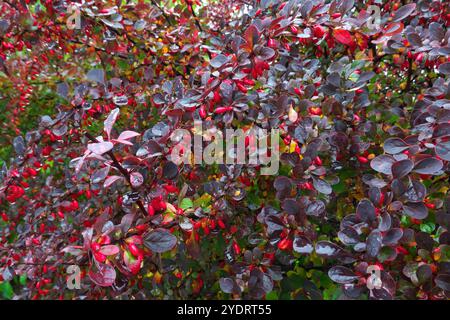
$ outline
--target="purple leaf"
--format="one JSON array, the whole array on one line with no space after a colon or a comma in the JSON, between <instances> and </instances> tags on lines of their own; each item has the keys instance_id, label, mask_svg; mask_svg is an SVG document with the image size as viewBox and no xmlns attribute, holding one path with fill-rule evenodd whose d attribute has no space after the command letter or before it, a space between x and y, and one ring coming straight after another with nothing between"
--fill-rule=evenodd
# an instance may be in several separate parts
<instances>
[{"instance_id":1,"label":"purple leaf","mask_svg":"<svg viewBox=\"0 0 450 320\"><path fill-rule=\"evenodd\" d=\"M88 150L98 155L101 155L113 149L113 143L109 142L110 141L106 141L104 142L103 142L88 144Z\"/></svg>"},{"instance_id":2,"label":"purple leaf","mask_svg":"<svg viewBox=\"0 0 450 320\"><path fill-rule=\"evenodd\" d=\"M311 242L306 236L305 236L300 235L296 236L293 242L293 250L298 253L303 254L311 254L309 253L313 252L314 248Z\"/></svg>"},{"instance_id":3,"label":"purple leaf","mask_svg":"<svg viewBox=\"0 0 450 320\"><path fill-rule=\"evenodd\" d=\"M154 252L158 253L162 253L170 250L174 248L177 243L177 238L167 230L160 228L154 230L145 238L144 243L145 246Z\"/></svg>"},{"instance_id":4,"label":"purple leaf","mask_svg":"<svg viewBox=\"0 0 450 320\"><path fill-rule=\"evenodd\" d=\"M117 139L118 140L127 140L140 135L139 133L132 131L123 131L119 136Z\"/></svg>"},{"instance_id":5,"label":"purple leaf","mask_svg":"<svg viewBox=\"0 0 450 320\"><path fill-rule=\"evenodd\" d=\"M426 206L425 206L423 202L410 202L403 205L403 209L404 213L413 218L421 220L421 219L425 219L428 215L428 210Z\"/></svg>"},{"instance_id":6,"label":"purple leaf","mask_svg":"<svg viewBox=\"0 0 450 320\"><path fill-rule=\"evenodd\" d=\"M114 183L119 180L123 179L123 177L114 175L115 176L111 176L106 179L103 185L104 188L108 188L109 187Z\"/></svg>"},{"instance_id":7,"label":"purple leaf","mask_svg":"<svg viewBox=\"0 0 450 320\"><path fill-rule=\"evenodd\" d=\"M372 159L372 160L370 164L371 168L378 172L388 175L392 175L392 166L396 161L392 156L388 155L380 155Z\"/></svg>"},{"instance_id":8,"label":"purple leaf","mask_svg":"<svg viewBox=\"0 0 450 320\"><path fill-rule=\"evenodd\" d=\"M376 216L375 208L371 201L367 199L362 199L359 203L356 210L356 214L363 222L371 221L375 220Z\"/></svg>"},{"instance_id":9,"label":"purple leaf","mask_svg":"<svg viewBox=\"0 0 450 320\"><path fill-rule=\"evenodd\" d=\"M119 253L120 251L119 247L115 245L105 245L100 248L99 252L107 256L109 256L114 255Z\"/></svg>"},{"instance_id":10,"label":"purple leaf","mask_svg":"<svg viewBox=\"0 0 450 320\"><path fill-rule=\"evenodd\" d=\"M409 146L406 142L399 138L389 138L384 142L384 146L383 147L385 152L391 154L396 154L401 152L409 148Z\"/></svg>"},{"instance_id":11,"label":"purple leaf","mask_svg":"<svg viewBox=\"0 0 450 320\"><path fill-rule=\"evenodd\" d=\"M144 181L144 179L141 173L137 172L132 172L130 175L130 182L133 187L136 188L142 185Z\"/></svg>"},{"instance_id":12,"label":"purple leaf","mask_svg":"<svg viewBox=\"0 0 450 320\"><path fill-rule=\"evenodd\" d=\"M353 271L346 267L342 266L334 266L328 271L328 275L332 281L333 281L340 284L348 284L358 280L358 277Z\"/></svg>"},{"instance_id":13,"label":"purple leaf","mask_svg":"<svg viewBox=\"0 0 450 320\"><path fill-rule=\"evenodd\" d=\"M96 262L97 268L97 270L95 271L91 269L88 274L90 278L93 282L99 286L106 287L112 286L114 283L116 276L116 272L114 268L110 265L105 264Z\"/></svg>"},{"instance_id":14,"label":"purple leaf","mask_svg":"<svg viewBox=\"0 0 450 320\"><path fill-rule=\"evenodd\" d=\"M414 167L414 163L410 160L408 159L404 159L406 160L400 160L393 164L392 169L392 174L394 178L398 179L402 178L410 173Z\"/></svg>"},{"instance_id":15,"label":"purple leaf","mask_svg":"<svg viewBox=\"0 0 450 320\"><path fill-rule=\"evenodd\" d=\"M317 255L325 257L330 258L337 256L338 253L342 251L340 247L335 244L328 241L318 241L315 246L315 250Z\"/></svg>"},{"instance_id":16,"label":"purple leaf","mask_svg":"<svg viewBox=\"0 0 450 320\"><path fill-rule=\"evenodd\" d=\"M413 13L416 7L416 5L415 3L411 3L400 7L396 12L395 10L394 16L392 20L394 22L398 22L404 19Z\"/></svg>"},{"instance_id":17,"label":"purple leaf","mask_svg":"<svg viewBox=\"0 0 450 320\"><path fill-rule=\"evenodd\" d=\"M428 158L426 158L420 161L415 164L414 171L420 174L432 174L436 173L442 169L443 167L443 163L442 161L432 157Z\"/></svg>"},{"instance_id":18,"label":"purple leaf","mask_svg":"<svg viewBox=\"0 0 450 320\"><path fill-rule=\"evenodd\" d=\"M116 108L112 110L104 122L104 130L107 134L109 140L110 138L110 134L113 126L119 114L120 110L119 108Z\"/></svg>"}]
</instances>

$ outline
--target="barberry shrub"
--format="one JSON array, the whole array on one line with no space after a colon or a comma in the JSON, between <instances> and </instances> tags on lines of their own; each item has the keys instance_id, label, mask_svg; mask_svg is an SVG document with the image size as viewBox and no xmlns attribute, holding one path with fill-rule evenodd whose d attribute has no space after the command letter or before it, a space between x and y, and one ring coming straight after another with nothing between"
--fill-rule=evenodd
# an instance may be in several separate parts
<instances>
[{"instance_id":1,"label":"barberry shrub","mask_svg":"<svg viewBox=\"0 0 450 320\"><path fill-rule=\"evenodd\" d=\"M450 10L448 1L260 0L223 0L219 1L173 0L95 1L5 0L0 3L0 64L1 152L2 164L0 188L0 293L7 299L446 299L450 296L450 204L449 185L450 141ZM261 165L174 163L168 156L177 145L170 135L179 128L193 132L195 120L201 120L206 128L231 129L279 129L280 168L276 175L261 175ZM70 265L79 267L80 288L68 287Z\"/></svg>"}]
</instances>

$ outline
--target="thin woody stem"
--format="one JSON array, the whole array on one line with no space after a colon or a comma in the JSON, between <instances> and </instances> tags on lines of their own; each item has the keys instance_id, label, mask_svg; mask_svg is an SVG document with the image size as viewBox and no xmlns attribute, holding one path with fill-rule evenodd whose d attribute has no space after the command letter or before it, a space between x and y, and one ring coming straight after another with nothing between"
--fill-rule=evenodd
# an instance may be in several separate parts
<instances>
[{"instance_id":1,"label":"thin woody stem","mask_svg":"<svg viewBox=\"0 0 450 320\"><path fill-rule=\"evenodd\" d=\"M121 174L125 177L127 181L134 190L133 184L132 186L130 175L128 171L124 168L123 167L117 159L113 152L111 150L107 152L108 155L111 159L113 163L113 166L119 170ZM138 200L136 203L138 206L144 217L148 214L147 213L141 200ZM100 143L97 139L87 132L86 131L85 135L88 139L95 143Z\"/></svg>"}]
</instances>

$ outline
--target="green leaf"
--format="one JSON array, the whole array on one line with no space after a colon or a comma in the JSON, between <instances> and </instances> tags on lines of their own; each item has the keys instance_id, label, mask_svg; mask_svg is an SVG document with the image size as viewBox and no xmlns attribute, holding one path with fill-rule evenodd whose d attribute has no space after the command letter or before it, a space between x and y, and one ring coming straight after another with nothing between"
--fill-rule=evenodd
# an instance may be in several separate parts
<instances>
[{"instance_id":1,"label":"green leaf","mask_svg":"<svg viewBox=\"0 0 450 320\"><path fill-rule=\"evenodd\" d=\"M193 208L194 204L192 200L189 198L185 198L181 201L180 208L184 210L185 210L189 208Z\"/></svg>"},{"instance_id":2,"label":"green leaf","mask_svg":"<svg viewBox=\"0 0 450 320\"><path fill-rule=\"evenodd\" d=\"M25 274L21 274L23 275L20 275L19 279L19 283L23 286L27 285L26 284L27 279L27 275Z\"/></svg>"},{"instance_id":3,"label":"green leaf","mask_svg":"<svg viewBox=\"0 0 450 320\"><path fill-rule=\"evenodd\" d=\"M341 290L340 287L336 286L334 286L324 290L323 294L324 300L337 300L341 294Z\"/></svg>"},{"instance_id":4,"label":"green leaf","mask_svg":"<svg viewBox=\"0 0 450 320\"><path fill-rule=\"evenodd\" d=\"M420 225L420 229L422 232L429 233L431 234L435 229L435 224L432 222L428 222Z\"/></svg>"},{"instance_id":5,"label":"green leaf","mask_svg":"<svg viewBox=\"0 0 450 320\"><path fill-rule=\"evenodd\" d=\"M2 295L5 299L12 299L12 298L14 295L13 289L10 283L8 282L2 282L4 283L0 283L0 291Z\"/></svg>"},{"instance_id":6,"label":"green leaf","mask_svg":"<svg viewBox=\"0 0 450 320\"><path fill-rule=\"evenodd\" d=\"M266 294L266 300L277 300L279 299L278 296L277 292L273 291L272 291Z\"/></svg>"},{"instance_id":7,"label":"green leaf","mask_svg":"<svg viewBox=\"0 0 450 320\"><path fill-rule=\"evenodd\" d=\"M198 198L194 201L195 207L200 207L204 208L208 206L209 206L210 203L212 198L210 194L205 193L200 197Z\"/></svg>"}]
</instances>

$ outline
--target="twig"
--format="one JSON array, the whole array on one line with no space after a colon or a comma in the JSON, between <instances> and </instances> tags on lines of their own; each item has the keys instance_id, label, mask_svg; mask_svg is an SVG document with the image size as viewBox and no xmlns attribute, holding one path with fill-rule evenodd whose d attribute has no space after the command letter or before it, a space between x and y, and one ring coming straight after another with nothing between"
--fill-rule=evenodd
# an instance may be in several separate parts
<instances>
[{"instance_id":1,"label":"twig","mask_svg":"<svg viewBox=\"0 0 450 320\"><path fill-rule=\"evenodd\" d=\"M409 66L408 64L407 77L407 83L405 89L405 91L409 91L411 84L412 72L412 68L413 60L409 58L408 57Z\"/></svg>"},{"instance_id":2,"label":"twig","mask_svg":"<svg viewBox=\"0 0 450 320\"><path fill-rule=\"evenodd\" d=\"M199 20L193 9L192 4L190 2L186 2L193 17L194 17L194 21L196 25L199 30L199 31L203 33L204 31L199 22ZM207 51L207 53L210 60L211 58L211 56L209 51Z\"/></svg>"},{"instance_id":3,"label":"twig","mask_svg":"<svg viewBox=\"0 0 450 320\"><path fill-rule=\"evenodd\" d=\"M133 189L135 189L132 184L129 172L124 168L123 167L119 162L112 151L111 150L107 152L108 155L111 159L115 168L117 168L126 179L129 184L132 188ZM138 200L136 203L138 206L144 217L148 215L141 200ZM95 143L100 143L97 139L87 132L86 131L85 135L88 139Z\"/></svg>"},{"instance_id":4,"label":"twig","mask_svg":"<svg viewBox=\"0 0 450 320\"><path fill-rule=\"evenodd\" d=\"M165 19L169 24L169 25L173 26L172 21L169 20L169 18L163 9L157 4L155 0L151 0L152 4L160 10Z\"/></svg>"}]
</instances>

